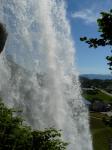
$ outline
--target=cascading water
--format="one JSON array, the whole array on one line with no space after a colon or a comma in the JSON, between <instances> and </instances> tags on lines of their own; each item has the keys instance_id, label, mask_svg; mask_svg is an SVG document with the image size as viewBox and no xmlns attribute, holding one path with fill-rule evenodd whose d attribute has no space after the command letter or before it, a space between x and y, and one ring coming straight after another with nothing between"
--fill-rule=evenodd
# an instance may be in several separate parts
<instances>
[{"instance_id":1,"label":"cascading water","mask_svg":"<svg viewBox=\"0 0 112 150\"><path fill-rule=\"evenodd\" d=\"M70 143L68 150L92 150L92 146L91 137L89 132L88 117L88 113L86 108L82 100L80 92L80 85L78 81L78 74L75 66L74 65L74 45L71 37L71 33L69 23L66 18L66 11L65 4L63 0L20 0L22 1L14 0L0 0L0 22L5 23L8 33L8 39L5 48L5 50L0 57L0 81L1 79L0 93L4 100L9 106L14 107L20 108L23 110L23 114L27 122L34 128L39 129L43 129L49 127L54 127L62 130L63 134L63 138Z\"/></svg>"}]
</instances>

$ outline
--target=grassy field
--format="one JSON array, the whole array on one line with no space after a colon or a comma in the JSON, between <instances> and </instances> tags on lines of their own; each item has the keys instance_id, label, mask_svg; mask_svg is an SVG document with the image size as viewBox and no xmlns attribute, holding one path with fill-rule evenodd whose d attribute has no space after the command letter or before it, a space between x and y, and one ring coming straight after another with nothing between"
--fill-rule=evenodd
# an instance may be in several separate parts
<instances>
[{"instance_id":1,"label":"grassy field","mask_svg":"<svg viewBox=\"0 0 112 150\"><path fill-rule=\"evenodd\" d=\"M94 150L110 150L110 140L112 137L112 128L111 128L107 126L103 123L102 119L104 116L103 114L97 113L90 113L90 124L93 141L93 144Z\"/></svg>"},{"instance_id":2,"label":"grassy field","mask_svg":"<svg viewBox=\"0 0 112 150\"><path fill-rule=\"evenodd\" d=\"M107 94L102 92L103 91L97 90L86 90L88 91L83 91L83 94L82 94L84 98L90 101L94 100L98 100L108 103L112 103L112 96L108 95Z\"/></svg>"}]
</instances>

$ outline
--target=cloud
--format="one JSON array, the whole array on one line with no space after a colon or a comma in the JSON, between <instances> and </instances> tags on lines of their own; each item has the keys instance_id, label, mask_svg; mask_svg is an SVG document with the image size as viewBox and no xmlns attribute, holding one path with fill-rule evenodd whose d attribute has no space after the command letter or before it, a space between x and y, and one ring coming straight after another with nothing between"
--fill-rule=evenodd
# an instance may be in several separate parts
<instances>
[{"instance_id":1,"label":"cloud","mask_svg":"<svg viewBox=\"0 0 112 150\"><path fill-rule=\"evenodd\" d=\"M73 19L77 18L82 20L87 24L96 23L97 18L99 17L99 13L94 9L86 9L72 13L72 18L75 18Z\"/></svg>"}]
</instances>

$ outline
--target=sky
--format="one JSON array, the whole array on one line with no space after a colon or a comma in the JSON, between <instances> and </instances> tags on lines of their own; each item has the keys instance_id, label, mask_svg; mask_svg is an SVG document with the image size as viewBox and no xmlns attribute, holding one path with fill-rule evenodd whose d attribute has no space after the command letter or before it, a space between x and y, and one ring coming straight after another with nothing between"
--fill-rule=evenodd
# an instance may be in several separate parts
<instances>
[{"instance_id":1,"label":"sky","mask_svg":"<svg viewBox=\"0 0 112 150\"><path fill-rule=\"evenodd\" d=\"M80 37L86 36L89 37L97 37L99 36L97 23L96 21L99 16L100 18L100 12L103 11L107 11L111 9L112 7L112 0L66 0L67 6L67 16L69 20L71 27L72 37L75 43L76 53L75 57L76 59L76 64L80 74L110 74L110 72L108 68L106 59L105 58L106 56L111 54L110 49L106 47L101 47L96 49L92 48L90 49L86 43L80 41Z\"/></svg>"}]
</instances>

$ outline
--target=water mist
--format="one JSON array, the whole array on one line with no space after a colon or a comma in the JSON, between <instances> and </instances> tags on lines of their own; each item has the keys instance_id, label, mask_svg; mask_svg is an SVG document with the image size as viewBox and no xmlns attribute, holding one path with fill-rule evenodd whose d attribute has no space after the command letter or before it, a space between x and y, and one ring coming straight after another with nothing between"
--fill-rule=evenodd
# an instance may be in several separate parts
<instances>
[{"instance_id":1,"label":"water mist","mask_svg":"<svg viewBox=\"0 0 112 150\"><path fill-rule=\"evenodd\" d=\"M75 62L74 58L75 54L74 44L71 37L71 32L69 23L66 16L66 6L63 0L20 0L22 1L14 0L0 0L0 22L6 25L8 33L8 37L6 45L5 50L0 57L0 80L2 81L0 87L0 93L4 100L6 104L12 107L19 108L23 110L22 114L25 118L26 122L36 129L42 129L52 127L62 130L62 137L65 141L69 142L68 150L92 150L92 146L91 137L89 132L88 113L87 109L84 104L81 97L80 86L78 79L78 73L76 68L74 64Z\"/></svg>"}]
</instances>

